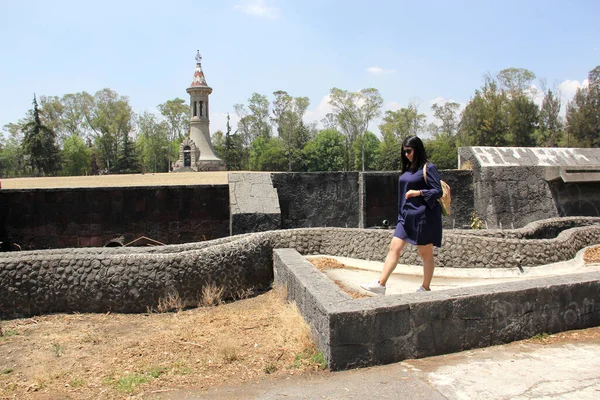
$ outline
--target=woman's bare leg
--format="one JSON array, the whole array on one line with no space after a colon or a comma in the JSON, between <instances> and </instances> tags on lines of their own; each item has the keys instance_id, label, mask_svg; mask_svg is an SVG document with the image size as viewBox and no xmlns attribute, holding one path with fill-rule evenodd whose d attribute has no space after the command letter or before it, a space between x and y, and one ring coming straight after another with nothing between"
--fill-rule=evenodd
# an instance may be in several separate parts
<instances>
[{"instance_id":1,"label":"woman's bare leg","mask_svg":"<svg viewBox=\"0 0 600 400\"><path fill-rule=\"evenodd\" d=\"M427 245L423 245L417 246L419 254L423 262L423 281L422 285L426 290L430 290L430 285L433 275L434 269L433 244L429 244Z\"/></svg>"},{"instance_id":2,"label":"woman's bare leg","mask_svg":"<svg viewBox=\"0 0 600 400\"><path fill-rule=\"evenodd\" d=\"M390 246L379 280L380 284L385 286L389 277L396 267L401 254L404 247L406 246L407 242L403 241L403 240L393 236Z\"/></svg>"}]
</instances>

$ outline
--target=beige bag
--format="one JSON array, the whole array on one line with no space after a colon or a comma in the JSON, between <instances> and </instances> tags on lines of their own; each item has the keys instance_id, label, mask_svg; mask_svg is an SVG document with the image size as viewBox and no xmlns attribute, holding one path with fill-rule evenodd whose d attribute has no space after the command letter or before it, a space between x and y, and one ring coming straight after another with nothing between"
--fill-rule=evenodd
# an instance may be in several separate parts
<instances>
[{"instance_id":1,"label":"beige bag","mask_svg":"<svg viewBox=\"0 0 600 400\"><path fill-rule=\"evenodd\" d=\"M437 199L437 200L440 205L442 209L442 214L445 216L451 214L451 193L450 186L444 181L440 180L443 193L441 198ZM427 183L427 164L425 164L423 168L423 174L426 185Z\"/></svg>"}]
</instances>

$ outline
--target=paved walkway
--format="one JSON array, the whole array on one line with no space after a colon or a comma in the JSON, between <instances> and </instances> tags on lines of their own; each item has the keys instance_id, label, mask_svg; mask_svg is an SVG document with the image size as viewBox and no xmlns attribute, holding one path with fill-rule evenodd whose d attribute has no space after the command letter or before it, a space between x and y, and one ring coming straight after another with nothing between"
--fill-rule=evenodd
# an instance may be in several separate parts
<instances>
[{"instance_id":1,"label":"paved walkway","mask_svg":"<svg viewBox=\"0 0 600 400\"><path fill-rule=\"evenodd\" d=\"M240 386L226 386L206 391L191 389L179 392L161 393L161 400L221 399L225 400L242 399L278 400L285 399L447 399L483 400L494 399L560 399L595 400L600 398L600 327L563 333L541 340L535 339L447 355L407 361L389 365L338 372L329 372L272 380L266 379L257 383Z\"/></svg>"}]
</instances>

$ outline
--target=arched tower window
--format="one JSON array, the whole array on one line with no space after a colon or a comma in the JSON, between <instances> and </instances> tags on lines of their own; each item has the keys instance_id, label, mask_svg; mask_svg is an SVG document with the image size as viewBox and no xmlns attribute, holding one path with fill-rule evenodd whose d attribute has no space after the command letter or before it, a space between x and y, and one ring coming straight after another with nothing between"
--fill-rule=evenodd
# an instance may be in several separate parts
<instances>
[{"instance_id":1,"label":"arched tower window","mask_svg":"<svg viewBox=\"0 0 600 400\"><path fill-rule=\"evenodd\" d=\"M200 101L199 104L200 105L199 110L199 114L201 118L203 115L203 105L204 107L203 101Z\"/></svg>"},{"instance_id":2,"label":"arched tower window","mask_svg":"<svg viewBox=\"0 0 600 400\"><path fill-rule=\"evenodd\" d=\"M192 116L195 117L197 116L197 102L192 102Z\"/></svg>"}]
</instances>

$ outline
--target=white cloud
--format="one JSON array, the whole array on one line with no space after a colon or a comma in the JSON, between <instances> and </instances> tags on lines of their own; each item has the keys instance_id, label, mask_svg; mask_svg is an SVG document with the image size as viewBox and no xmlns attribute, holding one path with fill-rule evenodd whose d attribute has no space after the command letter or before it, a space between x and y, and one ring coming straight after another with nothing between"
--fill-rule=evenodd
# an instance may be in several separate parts
<instances>
[{"instance_id":1,"label":"white cloud","mask_svg":"<svg viewBox=\"0 0 600 400\"><path fill-rule=\"evenodd\" d=\"M370 67L366 68L366 71L373 75L378 75L376 76L384 75L388 75L397 72L397 70L393 69L384 69L380 67L376 66L372 67Z\"/></svg>"},{"instance_id":2,"label":"white cloud","mask_svg":"<svg viewBox=\"0 0 600 400\"><path fill-rule=\"evenodd\" d=\"M309 109L305 114L303 120L307 123L317 122L319 128L323 128L321 121L328 113L332 112L332 108L330 104L329 105L330 96L329 94L323 97L315 109L311 110Z\"/></svg>"},{"instance_id":3,"label":"white cloud","mask_svg":"<svg viewBox=\"0 0 600 400\"><path fill-rule=\"evenodd\" d=\"M253 16L262 17L270 19L277 19L280 14L280 10L277 8L267 6L263 0L242 0L241 4L235 5L233 10L237 10Z\"/></svg>"}]
</instances>

